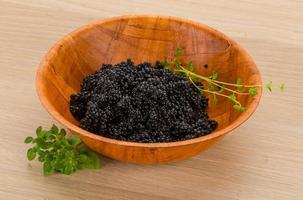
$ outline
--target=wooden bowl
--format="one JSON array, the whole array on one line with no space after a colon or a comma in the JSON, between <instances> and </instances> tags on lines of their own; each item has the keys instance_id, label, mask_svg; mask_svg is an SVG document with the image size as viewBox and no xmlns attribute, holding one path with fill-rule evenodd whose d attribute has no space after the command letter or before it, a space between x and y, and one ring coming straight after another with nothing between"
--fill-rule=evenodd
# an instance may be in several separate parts
<instances>
[{"instance_id":1,"label":"wooden bowl","mask_svg":"<svg viewBox=\"0 0 303 200\"><path fill-rule=\"evenodd\" d=\"M256 65L247 52L231 39L223 34L203 24L175 17L153 16L124 16L103 20L84 26L69 34L57 42L48 52L38 67L36 81L37 93L44 107L56 120L68 128L73 133L80 136L86 145L95 151L114 159L138 163L164 163L184 159L195 155L211 146L225 135L247 120L257 107L261 95L253 97L243 97L239 100L248 108L242 113L233 109L231 103L226 99L219 98L219 104L216 109L210 102L209 115L219 122L217 130L206 136L179 142L163 143L139 143L120 141L99 136L84 130L78 127L78 122L74 119L69 110L70 95L79 91L81 82L84 77L98 69L102 63L117 63L128 58L132 58L137 63L145 61L153 62L164 59L165 57L172 58L177 47L181 47L183 54L181 58L185 61L191 60L198 68L196 72L207 76L214 70L219 71L219 80L235 83L238 76L246 84L261 84L261 78Z\"/></svg>"}]
</instances>

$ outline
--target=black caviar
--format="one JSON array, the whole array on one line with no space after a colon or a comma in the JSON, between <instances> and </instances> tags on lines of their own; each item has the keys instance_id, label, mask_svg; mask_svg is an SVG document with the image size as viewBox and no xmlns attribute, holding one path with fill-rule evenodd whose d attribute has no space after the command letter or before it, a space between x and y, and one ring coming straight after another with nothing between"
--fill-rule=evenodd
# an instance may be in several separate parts
<instances>
[{"instance_id":1,"label":"black caviar","mask_svg":"<svg viewBox=\"0 0 303 200\"><path fill-rule=\"evenodd\" d=\"M208 98L200 94L190 82L183 76L179 74L173 73L166 69L158 61L153 65L147 62L136 65L129 59L116 65L108 64L103 64L100 70L86 77L81 85L81 92L71 95L70 102L70 111L75 118L80 121L80 127L86 130L106 137L125 141L129 141L145 143L166 142L180 141L194 138L209 134L217 127L217 122L209 118L206 111L208 104Z\"/></svg>"}]
</instances>

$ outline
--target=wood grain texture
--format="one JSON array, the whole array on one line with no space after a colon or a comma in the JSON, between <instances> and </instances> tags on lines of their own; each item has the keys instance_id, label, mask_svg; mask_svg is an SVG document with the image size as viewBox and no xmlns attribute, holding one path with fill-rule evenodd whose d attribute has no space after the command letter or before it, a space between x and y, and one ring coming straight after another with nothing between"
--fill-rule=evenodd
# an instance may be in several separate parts
<instances>
[{"instance_id":1,"label":"wood grain texture","mask_svg":"<svg viewBox=\"0 0 303 200\"><path fill-rule=\"evenodd\" d=\"M247 120L257 107L261 96L261 88L258 95L254 97L246 96L239 98L240 102L248 108L244 113L234 110L230 101L225 98L218 98L220 103L217 108L210 102L208 111L209 115L219 123L218 128L212 133L206 136L180 142L151 144L147 143L138 143L122 141L106 138L86 131L78 127L78 123L69 112L70 95L79 92L82 81L85 77L99 69L102 64L110 63L115 64L130 58L137 64L146 61L152 63L166 58L172 60L177 47L182 49L181 63L191 60L196 67L195 73L210 77L212 71L218 71L221 80L230 83L234 83L238 76L245 85L261 85L260 74L252 58L235 42L221 33L203 24L176 17L169 17L150 15L127 15L103 20L84 26L69 34L59 41L50 50L42 60L37 71L36 80L37 93L46 110L59 122L76 134L80 136L86 145L98 152L111 158L136 163L165 163L187 158L197 154L211 146L226 134ZM203 68L204 64L208 65L207 69ZM209 95L210 101L212 101L212 95Z\"/></svg>"},{"instance_id":2,"label":"wood grain texture","mask_svg":"<svg viewBox=\"0 0 303 200\"><path fill-rule=\"evenodd\" d=\"M259 199L300 199L303 194L303 137L302 133L303 107L302 79L303 25L303 2L298 0L281 1L273 0L209 1L199 0L179 1L169 0L164 2L159 0L149 1L134 0L130 1L107 0L99 1L61 0L42 1L34 0L0 0L0 97L1 101L0 110L1 135L0 140L0 199L181 199ZM260 105L252 118L209 150L190 159L170 164L145 166L124 163L102 157L102 167L99 171L85 170L71 176L57 175L46 178L42 176L40 162L27 163L25 156L26 146L23 142L24 137L31 134L38 125L49 127L54 121L41 106L35 92L35 73L37 65L50 46L67 33L84 24L114 16L134 13L144 13L180 16L207 24L229 35L243 46L252 55L260 70L264 81L272 80L274 83L285 82L287 86L283 95L277 92L270 94L264 92Z\"/></svg>"}]
</instances>

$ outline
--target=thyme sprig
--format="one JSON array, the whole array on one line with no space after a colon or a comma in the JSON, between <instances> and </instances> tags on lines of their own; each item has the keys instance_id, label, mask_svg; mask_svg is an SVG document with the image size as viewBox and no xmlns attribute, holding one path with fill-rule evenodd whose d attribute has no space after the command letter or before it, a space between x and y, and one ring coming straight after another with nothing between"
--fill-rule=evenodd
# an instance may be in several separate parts
<instances>
[{"instance_id":1,"label":"thyme sprig","mask_svg":"<svg viewBox=\"0 0 303 200\"><path fill-rule=\"evenodd\" d=\"M188 64L182 64L180 60L180 56L182 55L181 49L177 48L175 53L175 57L169 62L166 58L162 63L164 67L173 72L179 73L187 77L189 80L202 95L204 92L209 93L213 96L213 104L216 106L219 102L217 96L221 96L226 98L230 100L233 104L233 108L240 111L245 111L246 107L239 102L239 96L253 96L258 95L258 88L264 87L262 85L256 84L250 85L242 84L240 77L233 83L226 82L218 80L219 75L217 71L213 71L210 76L206 76L199 74L195 73L195 66L192 61L189 61ZM270 81L264 85L264 86L268 91L272 92L272 81ZM280 91L284 91L286 85L282 84L279 87ZM206 88L199 84L201 81L205 83Z\"/></svg>"}]
</instances>

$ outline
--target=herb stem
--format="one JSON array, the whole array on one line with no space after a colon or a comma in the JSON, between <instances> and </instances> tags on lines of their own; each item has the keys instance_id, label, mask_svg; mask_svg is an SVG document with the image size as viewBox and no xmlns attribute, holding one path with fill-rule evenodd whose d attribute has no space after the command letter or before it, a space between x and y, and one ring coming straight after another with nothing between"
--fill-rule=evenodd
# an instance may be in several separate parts
<instances>
[{"instance_id":1,"label":"herb stem","mask_svg":"<svg viewBox=\"0 0 303 200\"><path fill-rule=\"evenodd\" d=\"M236 84L228 83L216 80L213 80L213 82L222 84L232 86L237 87L240 85ZM258 87L262 87L262 85L243 85L244 87L249 88Z\"/></svg>"},{"instance_id":2,"label":"herb stem","mask_svg":"<svg viewBox=\"0 0 303 200\"><path fill-rule=\"evenodd\" d=\"M205 92L206 92L217 95L225 97L229 99L231 98L228 96L217 92L204 89L201 89ZM233 102L239 105L240 105L242 104L238 101L234 99L231 99Z\"/></svg>"},{"instance_id":3,"label":"herb stem","mask_svg":"<svg viewBox=\"0 0 303 200\"><path fill-rule=\"evenodd\" d=\"M209 78L198 75L187 70L181 66L182 70L174 70L178 72L182 72L186 74L189 78L192 83L196 86L195 84L190 77L189 74L192 76L199 78L219 87L222 88L222 86L215 82L216 81ZM239 92L238 91L227 88L225 88L223 89L231 92L234 93L241 95L250 95L249 93L245 93ZM220 80L219 82L221 82Z\"/></svg>"},{"instance_id":4,"label":"herb stem","mask_svg":"<svg viewBox=\"0 0 303 200\"><path fill-rule=\"evenodd\" d=\"M230 99L229 96L219 93L215 91L211 91L209 90L203 89L197 86L194 82L191 77L188 77L192 84L200 91L207 92L213 94L214 96L217 95L225 97L229 99ZM240 105L242 104L238 101L234 99L232 101L236 104Z\"/></svg>"},{"instance_id":5,"label":"herb stem","mask_svg":"<svg viewBox=\"0 0 303 200\"><path fill-rule=\"evenodd\" d=\"M191 77L188 77L191 83L200 91L202 91L202 88L201 88L195 84Z\"/></svg>"},{"instance_id":6,"label":"herb stem","mask_svg":"<svg viewBox=\"0 0 303 200\"><path fill-rule=\"evenodd\" d=\"M211 79L194 73L188 70L181 66L182 70L176 70L174 71L181 72L188 74L191 74L189 75L194 76L201 79L216 85L219 86L221 86L217 84L221 84L231 86L238 87L239 85L240 84L235 84L223 82L222 81L214 80ZM243 85L244 87L249 88L258 87L262 87L262 85ZM235 91L235 93L237 93L243 95L249 95L249 93L245 94L241 94L241 93ZM228 90L228 88L224 88L227 90Z\"/></svg>"}]
</instances>

